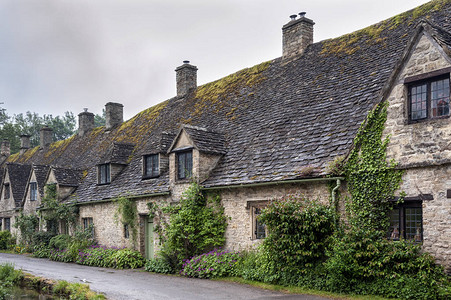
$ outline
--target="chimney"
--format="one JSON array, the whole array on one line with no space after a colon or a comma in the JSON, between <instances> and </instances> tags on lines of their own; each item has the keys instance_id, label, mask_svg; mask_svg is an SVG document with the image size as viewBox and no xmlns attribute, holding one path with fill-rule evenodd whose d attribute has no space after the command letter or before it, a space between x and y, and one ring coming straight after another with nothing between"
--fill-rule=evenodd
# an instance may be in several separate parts
<instances>
[{"instance_id":1,"label":"chimney","mask_svg":"<svg viewBox=\"0 0 451 300\"><path fill-rule=\"evenodd\" d=\"M106 122L106 129L109 130L123 122L123 105L119 103L108 102L105 106Z\"/></svg>"},{"instance_id":2,"label":"chimney","mask_svg":"<svg viewBox=\"0 0 451 300\"><path fill-rule=\"evenodd\" d=\"M183 96L187 94L191 90L195 89L197 86L197 67L190 64L189 65L189 61L183 61L183 65L179 66L175 71L176 71L177 96Z\"/></svg>"},{"instance_id":3,"label":"chimney","mask_svg":"<svg viewBox=\"0 0 451 300\"><path fill-rule=\"evenodd\" d=\"M10 142L8 140L4 139L1 144L1 147L0 154L2 158L2 161L7 157L10 155Z\"/></svg>"},{"instance_id":4,"label":"chimney","mask_svg":"<svg viewBox=\"0 0 451 300\"><path fill-rule=\"evenodd\" d=\"M299 19L296 19L297 15L290 15L291 21L283 26L282 30L283 36L283 60L287 60L294 56L302 54L307 48L307 47L313 43L313 25L315 24L312 20L305 17L306 12L299 13Z\"/></svg>"},{"instance_id":5,"label":"chimney","mask_svg":"<svg viewBox=\"0 0 451 300\"><path fill-rule=\"evenodd\" d=\"M53 129L46 126L40 129L40 146L41 148L45 148L52 143L53 139Z\"/></svg>"},{"instance_id":6,"label":"chimney","mask_svg":"<svg viewBox=\"0 0 451 300\"><path fill-rule=\"evenodd\" d=\"M78 135L80 136L84 136L84 135L95 127L94 116L93 112L92 114L90 111L89 113L87 108L85 108L84 111L79 114L78 113L79 120Z\"/></svg>"},{"instance_id":7,"label":"chimney","mask_svg":"<svg viewBox=\"0 0 451 300\"><path fill-rule=\"evenodd\" d=\"M25 134L21 134L20 137L20 154L21 154L25 153L29 148L30 150L30 137L32 136Z\"/></svg>"}]
</instances>

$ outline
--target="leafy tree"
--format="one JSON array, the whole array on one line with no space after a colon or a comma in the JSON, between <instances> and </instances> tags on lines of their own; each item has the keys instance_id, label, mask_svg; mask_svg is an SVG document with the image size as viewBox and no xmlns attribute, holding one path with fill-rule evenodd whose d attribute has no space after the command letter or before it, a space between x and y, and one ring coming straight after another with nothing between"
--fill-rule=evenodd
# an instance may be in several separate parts
<instances>
[{"instance_id":1,"label":"leafy tree","mask_svg":"<svg viewBox=\"0 0 451 300\"><path fill-rule=\"evenodd\" d=\"M106 122L106 116L105 109L102 109L102 115L96 114L95 113L94 119L95 127L105 126Z\"/></svg>"}]
</instances>

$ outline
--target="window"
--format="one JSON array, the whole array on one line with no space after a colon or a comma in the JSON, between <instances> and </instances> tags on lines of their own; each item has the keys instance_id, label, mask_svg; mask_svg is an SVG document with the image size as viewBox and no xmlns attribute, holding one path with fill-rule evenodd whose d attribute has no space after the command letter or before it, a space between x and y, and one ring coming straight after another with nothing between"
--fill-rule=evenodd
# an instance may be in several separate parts
<instances>
[{"instance_id":1,"label":"window","mask_svg":"<svg viewBox=\"0 0 451 300\"><path fill-rule=\"evenodd\" d=\"M32 201L36 201L37 199L37 183L35 182L31 182L30 185L30 200Z\"/></svg>"},{"instance_id":2,"label":"window","mask_svg":"<svg viewBox=\"0 0 451 300\"><path fill-rule=\"evenodd\" d=\"M9 183L5 183L4 186L4 197L5 199L9 199L10 197L10 185Z\"/></svg>"},{"instance_id":3,"label":"window","mask_svg":"<svg viewBox=\"0 0 451 300\"><path fill-rule=\"evenodd\" d=\"M390 226L388 234L388 238L392 240L398 240L402 239L411 240L415 242L421 242L423 238L422 219L422 205L421 201L407 201L394 207L390 214Z\"/></svg>"},{"instance_id":4,"label":"window","mask_svg":"<svg viewBox=\"0 0 451 300\"><path fill-rule=\"evenodd\" d=\"M192 168L193 166L192 151L187 151L185 152L180 152L176 154L177 156L177 173L178 179L182 180L184 179L188 179L192 177Z\"/></svg>"},{"instance_id":5,"label":"window","mask_svg":"<svg viewBox=\"0 0 451 300\"><path fill-rule=\"evenodd\" d=\"M94 238L94 231L93 218L91 217L85 217L87 218L82 218L83 226L83 228L85 231L90 229L91 231L91 237Z\"/></svg>"},{"instance_id":6,"label":"window","mask_svg":"<svg viewBox=\"0 0 451 300\"><path fill-rule=\"evenodd\" d=\"M144 172L143 177L146 178L156 177L159 176L159 155L157 154L152 154L154 155L150 155L144 156Z\"/></svg>"},{"instance_id":7,"label":"window","mask_svg":"<svg viewBox=\"0 0 451 300\"><path fill-rule=\"evenodd\" d=\"M264 239L266 236L266 229L264 223L262 223L259 219L259 217L263 208L259 207L255 207L254 210L254 238L257 239Z\"/></svg>"},{"instance_id":8,"label":"window","mask_svg":"<svg viewBox=\"0 0 451 300\"><path fill-rule=\"evenodd\" d=\"M128 224L124 224L124 238L128 239L130 235L129 230L129 226Z\"/></svg>"},{"instance_id":9,"label":"window","mask_svg":"<svg viewBox=\"0 0 451 300\"><path fill-rule=\"evenodd\" d=\"M58 234L58 222L55 220L48 220L46 224L47 232L53 233L54 234Z\"/></svg>"},{"instance_id":10,"label":"window","mask_svg":"<svg viewBox=\"0 0 451 300\"><path fill-rule=\"evenodd\" d=\"M449 115L450 89L449 75L437 77L432 79L411 83L408 87L409 111L409 117L410 121L417 121L426 119L444 117Z\"/></svg>"},{"instance_id":11,"label":"window","mask_svg":"<svg viewBox=\"0 0 451 300\"><path fill-rule=\"evenodd\" d=\"M11 218L4 218L4 230L6 231L10 231L11 226L10 219Z\"/></svg>"},{"instance_id":12,"label":"window","mask_svg":"<svg viewBox=\"0 0 451 300\"><path fill-rule=\"evenodd\" d=\"M110 164L103 164L98 166L98 183L101 184L107 184L111 182L110 177Z\"/></svg>"}]
</instances>

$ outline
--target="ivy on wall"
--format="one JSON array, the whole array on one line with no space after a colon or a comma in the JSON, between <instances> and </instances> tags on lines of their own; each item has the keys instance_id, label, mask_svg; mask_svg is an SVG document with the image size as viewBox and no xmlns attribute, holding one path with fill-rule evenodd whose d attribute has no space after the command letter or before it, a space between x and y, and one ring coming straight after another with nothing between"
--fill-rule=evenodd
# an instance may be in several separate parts
<instances>
[{"instance_id":1,"label":"ivy on wall","mask_svg":"<svg viewBox=\"0 0 451 300\"><path fill-rule=\"evenodd\" d=\"M382 138L385 124L387 117L387 112L388 102L382 102L368 114L366 121L362 124L354 141L354 146L349 156L344 168L348 186L348 190L351 197L346 202L346 211L348 215L349 224L355 229L364 230L377 230L382 234L387 227L389 219L389 212L392 206L391 200L394 198L394 192L400 187L403 171L396 169L397 163L393 160L387 161L386 151L389 141L389 137Z\"/></svg>"},{"instance_id":2,"label":"ivy on wall","mask_svg":"<svg viewBox=\"0 0 451 300\"><path fill-rule=\"evenodd\" d=\"M116 222L120 222L125 225L127 225L131 233L132 241L135 246L137 242L138 228L137 229L138 224L137 217L138 216L136 202L131 199L124 196L114 200L117 204L117 209L115 215Z\"/></svg>"},{"instance_id":3,"label":"ivy on wall","mask_svg":"<svg viewBox=\"0 0 451 300\"><path fill-rule=\"evenodd\" d=\"M58 221L64 221L73 226L75 225L77 220L78 214L78 207L73 203L66 203L58 201L57 196L57 188L56 184L48 184L45 188L45 195L42 200L42 208L40 212L42 218L48 222L53 223L56 225Z\"/></svg>"}]
</instances>

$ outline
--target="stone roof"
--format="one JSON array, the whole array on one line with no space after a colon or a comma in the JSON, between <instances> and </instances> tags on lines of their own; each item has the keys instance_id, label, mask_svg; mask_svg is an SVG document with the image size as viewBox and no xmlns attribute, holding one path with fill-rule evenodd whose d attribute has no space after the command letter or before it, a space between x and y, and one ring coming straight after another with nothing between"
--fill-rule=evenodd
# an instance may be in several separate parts
<instances>
[{"instance_id":1,"label":"stone roof","mask_svg":"<svg viewBox=\"0 0 451 300\"><path fill-rule=\"evenodd\" d=\"M78 186L80 183L82 179L83 175L83 171L81 170L64 168L56 167L52 167L52 169L58 185L69 186Z\"/></svg>"},{"instance_id":2,"label":"stone roof","mask_svg":"<svg viewBox=\"0 0 451 300\"><path fill-rule=\"evenodd\" d=\"M108 163L123 164L127 164L135 146L134 144L128 143L123 143L113 142L106 153L102 158L100 161L100 164Z\"/></svg>"},{"instance_id":3,"label":"stone roof","mask_svg":"<svg viewBox=\"0 0 451 300\"><path fill-rule=\"evenodd\" d=\"M45 182L47 178L48 172L50 167L45 165L32 165L32 168L35 174L38 187L38 190L41 197L45 196L44 195Z\"/></svg>"},{"instance_id":4,"label":"stone roof","mask_svg":"<svg viewBox=\"0 0 451 300\"><path fill-rule=\"evenodd\" d=\"M185 131L192 140L195 146L199 151L207 153L220 154L225 154L226 152L225 139L223 134L203 127L193 126L188 125L184 124L180 131L179 136L182 131ZM169 151L174 150L171 145Z\"/></svg>"},{"instance_id":5,"label":"stone roof","mask_svg":"<svg viewBox=\"0 0 451 300\"><path fill-rule=\"evenodd\" d=\"M314 43L307 48L303 54L287 62L280 58L245 69L214 82L200 86L188 95L175 97L142 111L134 117L109 131L102 127L96 128L82 137L75 135L69 139L51 144L47 149L33 148L21 155L17 154L10 157L9 162L56 165L71 169L85 170L87 174L76 192L79 201L101 200L127 194L138 195L169 191L167 170L157 178L142 180L142 155L152 153L162 153L172 142L173 135L182 125L198 147L206 151L224 154L208 179L203 184L209 187L327 176L328 166L336 157L347 155L352 147L354 137L369 111L384 98L384 92L400 66L405 53L418 31L418 24L427 21L431 28L431 36L441 44L449 44L451 5L448 1L434 1L356 32L337 38ZM96 167L100 159L114 152L114 143L135 145L122 172L109 185L97 185ZM120 154L122 162L127 155Z\"/></svg>"},{"instance_id":6,"label":"stone roof","mask_svg":"<svg viewBox=\"0 0 451 300\"><path fill-rule=\"evenodd\" d=\"M19 207L23 199L30 173L31 169L31 165L18 164L12 163L7 163L6 168L9 176L11 193L12 193L17 208Z\"/></svg>"}]
</instances>

